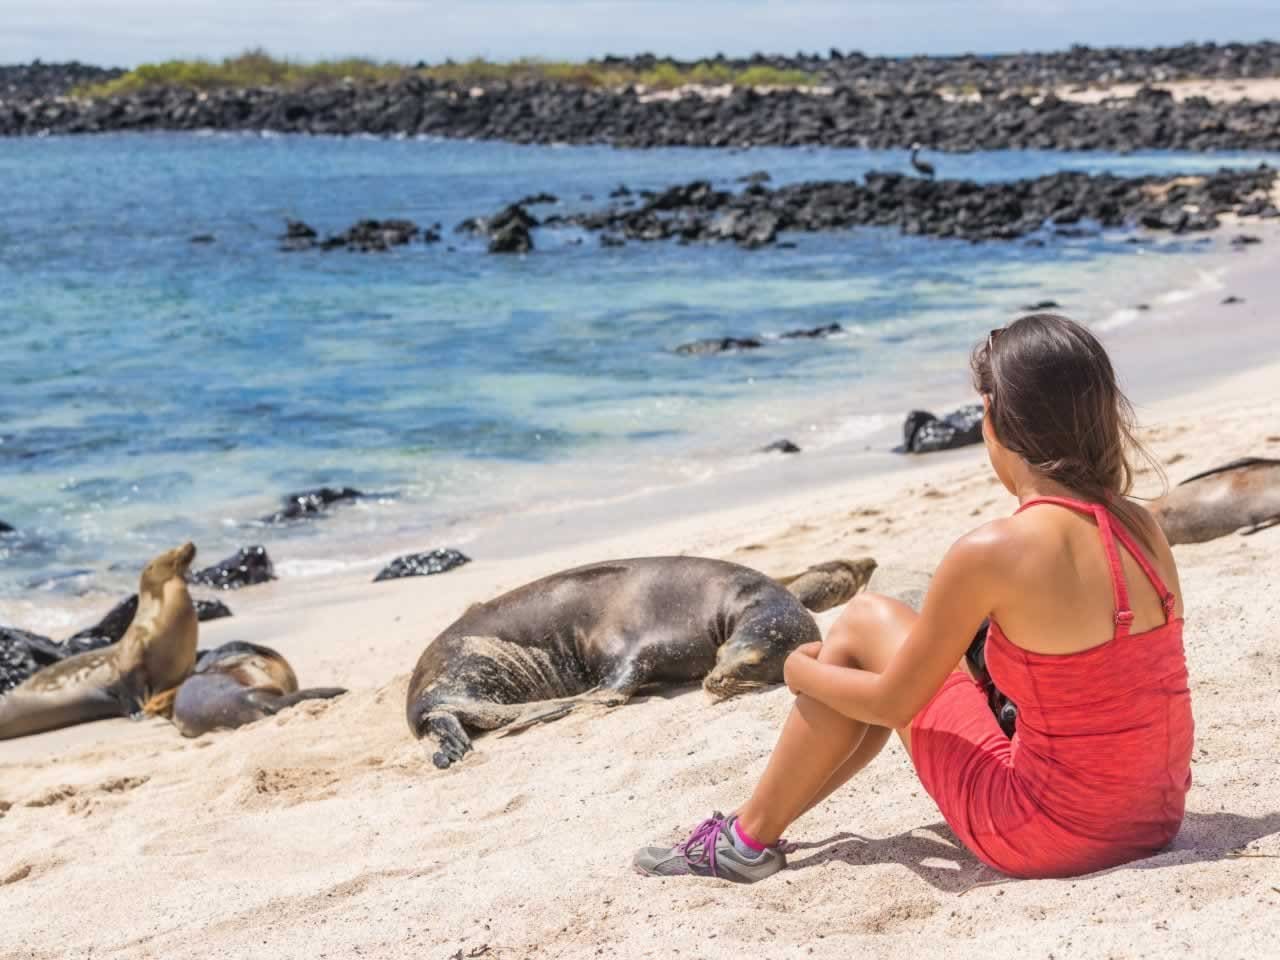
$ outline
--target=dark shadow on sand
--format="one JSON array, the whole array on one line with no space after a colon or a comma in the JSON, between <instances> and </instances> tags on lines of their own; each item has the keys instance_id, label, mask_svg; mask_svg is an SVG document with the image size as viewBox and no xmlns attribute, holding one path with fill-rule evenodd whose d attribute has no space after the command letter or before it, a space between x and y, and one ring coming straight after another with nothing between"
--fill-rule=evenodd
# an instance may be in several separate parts
<instances>
[{"instance_id":1,"label":"dark shadow on sand","mask_svg":"<svg viewBox=\"0 0 1280 960\"><path fill-rule=\"evenodd\" d=\"M941 892L959 894L976 886L996 882L1018 882L979 862L958 840L944 822L939 822L887 838L868 838L847 831L819 841L791 844L790 869L804 869L835 861L851 866L890 863L901 864ZM1155 869L1229 859L1253 842L1280 833L1280 811L1254 817L1224 812L1210 813L1187 812L1179 835L1169 847L1153 856L1088 875L1101 876L1118 871ZM809 856L797 857L794 852L816 851Z\"/></svg>"}]
</instances>

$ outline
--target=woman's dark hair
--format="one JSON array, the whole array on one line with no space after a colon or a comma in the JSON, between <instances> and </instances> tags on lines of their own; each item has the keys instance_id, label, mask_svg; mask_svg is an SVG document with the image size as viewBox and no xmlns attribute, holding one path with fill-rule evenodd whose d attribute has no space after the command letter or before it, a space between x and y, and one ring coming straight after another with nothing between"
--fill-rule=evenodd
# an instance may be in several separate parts
<instances>
[{"instance_id":1,"label":"woman's dark hair","mask_svg":"<svg viewBox=\"0 0 1280 960\"><path fill-rule=\"evenodd\" d=\"M1002 445L1028 462L1033 469L1079 494L1083 499L1107 505L1151 550L1150 523L1137 505L1125 499L1132 489L1135 473L1132 456L1142 457L1163 477L1160 467L1136 439L1133 407L1118 386L1114 370L1103 346L1085 327L1065 317L1037 312L996 331L972 352L971 366L976 390L988 398L991 427Z\"/></svg>"}]
</instances>

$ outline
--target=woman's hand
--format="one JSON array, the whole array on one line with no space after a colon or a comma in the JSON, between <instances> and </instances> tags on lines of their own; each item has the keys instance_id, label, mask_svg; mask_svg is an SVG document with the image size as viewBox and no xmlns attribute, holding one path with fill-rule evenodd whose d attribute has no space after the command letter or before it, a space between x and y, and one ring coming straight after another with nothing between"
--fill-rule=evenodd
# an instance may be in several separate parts
<instances>
[{"instance_id":1,"label":"woman's hand","mask_svg":"<svg viewBox=\"0 0 1280 960\"><path fill-rule=\"evenodd\" d=\"M784 663L784 681L792 694L797 695L801 692L797 686L798 665L805 660L816 660L823 644L819 640L799 646L789 655Z\"/></svg>"}]
</instances>

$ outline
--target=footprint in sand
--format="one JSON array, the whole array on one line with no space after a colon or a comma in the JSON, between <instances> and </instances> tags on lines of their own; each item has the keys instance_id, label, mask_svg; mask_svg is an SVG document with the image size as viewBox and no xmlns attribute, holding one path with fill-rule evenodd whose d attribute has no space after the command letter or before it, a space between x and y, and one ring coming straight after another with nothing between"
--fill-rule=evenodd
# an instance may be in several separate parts
<instances>
[{"instance_id":1,"label":"footprint in sand","mask_svg":"<svg viewBox=\"0 0 1280 960\"><path fill-rule=\"evenodd\" d=\"M333 787L341 779L330 770L302 768L286 768L270 769L260 768L255 770L247 786L238 792L241 800L246 806L267 807L282 804L286 806L322 799L333 795Z\"/></svg>"},{"instance_id":2,"label":"footprint in sand","mask_svg":"<svg viewBox=\"0 0 1280 960\"><path fill-rule=\"evenodd\" d=\"M0 886L6 886L23 880L30 876L32 869L31 864L24 864L3 877L0 881Z\"/></svg>"}]
</instances>

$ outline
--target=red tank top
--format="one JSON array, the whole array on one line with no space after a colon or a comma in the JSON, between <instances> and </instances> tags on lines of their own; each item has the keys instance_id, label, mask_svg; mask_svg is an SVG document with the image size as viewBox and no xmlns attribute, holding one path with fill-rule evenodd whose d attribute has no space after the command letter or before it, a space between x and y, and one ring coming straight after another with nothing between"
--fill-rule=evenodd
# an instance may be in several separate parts
<instances>
[{"instance_id":1,"label":"red tank top","mask_svg":"<svg viewBox=\"0 0 1280 960\"><path fill-rule=\"evenodd\" d=\"M1056 829L1097 846L1098 866L1125 850L1150 851L1164 847L1178 831L1191 778L1190 767L1194 731L1182 638L1183 619L1174 617L1176 599L1127 530L1101 505L1047 496L1026 502L1019 511L1047 502L1094 515L1110 568L1115 600L1115 630L1110 642L1073 654L1051 655L1028 651L1012 644L992 617L988 635L987 664L993 682L1018 706L1017 731L1012 742L1011 767L1019 786ZM1131 554L1162 599L1165 623L1140 634L1129 633L1133 618L1117 541Z\"/></svg>"}]
</instances>

